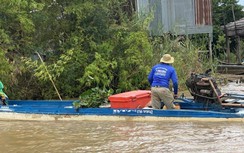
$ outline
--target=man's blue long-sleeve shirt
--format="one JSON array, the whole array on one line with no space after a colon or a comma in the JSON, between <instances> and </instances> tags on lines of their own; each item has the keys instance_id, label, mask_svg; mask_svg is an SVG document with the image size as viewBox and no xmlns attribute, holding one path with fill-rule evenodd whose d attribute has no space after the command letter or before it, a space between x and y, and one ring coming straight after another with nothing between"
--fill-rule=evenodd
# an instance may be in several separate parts
<instances>
[{"instance_id":1,"label":"man's blue long-sleeve shirt","mask_svg":"<svg viewBox=\"0 0 244 153\"><path fill-rule=\"evenodd\" d=\"M153 67L151 71L148 76L148 80L150 84L152 87L157 86L159 86L169 88L169 85L171 79L173 83L174 93L174 94L178 94L178 80L176 72L173 66L172 66L168 64L161 63L154 66Z\"/></svg>"}]
</instances>

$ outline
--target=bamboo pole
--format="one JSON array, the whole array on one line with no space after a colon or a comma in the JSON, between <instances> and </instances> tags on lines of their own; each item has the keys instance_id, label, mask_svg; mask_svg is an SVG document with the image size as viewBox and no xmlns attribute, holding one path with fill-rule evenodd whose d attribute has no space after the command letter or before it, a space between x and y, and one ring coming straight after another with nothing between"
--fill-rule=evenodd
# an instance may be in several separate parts
<instances>
[{"instance_id":1,"label":"bamboo pole","mask_svg":"<svg viewBox=\"0 0 244 153\"><path fill-rule=\"evenodd\" d=\"M211 79L209 79L209 82L216 96L219 103L222 104L221 100L219 96L213 83Z\"/></svg>"},{"instance_id":2,"label":"bamboo pole","mask_svg":"<svg viewBox=\"0 0 244 153\"><path fill-rule=\"evenodd\" d=\"M222 104L222 102L215 87L211 79L212 78L202 78L203 81L208 81L210 84L211 88L212 88L214 93L216 96L219 103L220 104Z\"/></svg>"},{"instance_id":3,"label":"bamboo pole","mask_svg":"<svg viewBox=\"0 0 244 153\"><path fill-rule=\"evenodd\" d=\"M61 101L62 101L62 99L59 93L57 88L56 87L54 82L46 66L42 58L38 52L36 52L41 61L44 66L47 73L51 82L52 82L52 84L55 89L58 96Z\"/></svg>"}]
</instances>

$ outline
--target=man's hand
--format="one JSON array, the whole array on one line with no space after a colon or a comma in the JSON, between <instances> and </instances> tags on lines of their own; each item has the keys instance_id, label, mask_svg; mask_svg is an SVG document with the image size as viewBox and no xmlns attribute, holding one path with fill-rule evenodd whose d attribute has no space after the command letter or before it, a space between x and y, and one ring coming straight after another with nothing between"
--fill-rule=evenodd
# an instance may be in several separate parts
<instances>
[{"instance_id":1,"label":"man's hand","mask_svg":"<svg viewBox=\"0 0 244 153\"><path fill-rule=\"evenodd\" d=\"M178 95L176 94L174 94L174 99L177 99L178 97Z\"/></svg>"}]
</instances>

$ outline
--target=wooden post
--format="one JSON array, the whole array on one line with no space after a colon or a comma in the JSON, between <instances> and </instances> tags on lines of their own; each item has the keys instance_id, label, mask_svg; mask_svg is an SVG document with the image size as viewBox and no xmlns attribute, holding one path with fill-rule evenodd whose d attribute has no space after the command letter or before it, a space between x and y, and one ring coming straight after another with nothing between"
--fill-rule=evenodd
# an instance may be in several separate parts
<instances>
[{"instance_id":1,"label":"wooden post","mask_svg":"<svg viewBox=\"0 0 244 153\"><path fill-rule=\"evenodd\" d=\"M213 37L212 34L213 33L209 34L209 51L210 61L211 65L213 60L211 59L213 59L212 52L212 41Z\"/></svg>"},{"instance_id":2,"label":"wooden post","mask_svg":"<svg viewBox=\"0 0 244 153\"><path fill-rule=\"evenodd\" d=\"M236 53L238 65L239 64L241 63L241 44L240 37L238 34L237 39L237 53Z\"/></svg>"},{"instance_id":3,"label":"wooden post","mask_svg":"<svg viewBox=\"0 0 244 153\"><path fill-rule=\"evenodd\" d=\"M227 63L230 63L230 49L229 38L226 33L226 47L227 59Z\"/></svg>"}]
</instances>

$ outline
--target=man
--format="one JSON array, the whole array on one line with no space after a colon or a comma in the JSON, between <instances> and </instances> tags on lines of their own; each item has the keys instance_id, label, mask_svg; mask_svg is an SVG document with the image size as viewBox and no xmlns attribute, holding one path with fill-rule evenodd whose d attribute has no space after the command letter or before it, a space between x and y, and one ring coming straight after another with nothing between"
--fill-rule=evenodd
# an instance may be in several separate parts
<instances>
[{"instance_id":1,"label":"man","mask_svg":"<svg viewBox=\"0 0 244 153\"><path fill-rule=\"evenodd\" d=\"M2 101L3 105L6 105L6 98L9 98L7 96L3 91L4 86L2 82L0 80L0 100Z\"/></svg>"},{"instance_id":2,"label":"man","mask_svg":"<svg viewBox=\"0 0 244 153\"><path fill-rule=\"evenodd\" d=\"M169 54L165 54L161 59L159 64L155 65L152 69L148 76L148 80L151 86L151 104L154 109L161 109L161 102L162 102L166 105L167 109L174 109L174 103L173 105L174 98L177 98L178 92L178 78L176 72L174 68L171 64L174 62L174 58ZM169 89L170 79L173 82L174 96L173 95Z\"/></svg>"}]
</instances>

